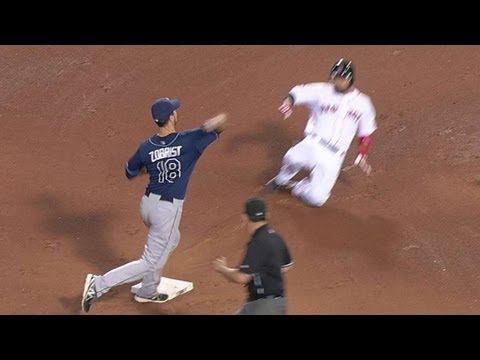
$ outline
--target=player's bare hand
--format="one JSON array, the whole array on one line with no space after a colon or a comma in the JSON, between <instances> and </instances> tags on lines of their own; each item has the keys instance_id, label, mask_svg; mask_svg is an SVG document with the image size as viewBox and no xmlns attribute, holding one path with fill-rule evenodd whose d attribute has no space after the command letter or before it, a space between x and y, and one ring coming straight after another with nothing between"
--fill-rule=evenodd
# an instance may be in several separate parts
<instances>
[{"instance_id":1,"label":"player's bare hand","mask_svg":"<svg viewBox=\"0 0 480 360\"><path fill-rule=\"evenodd\" d=\"M355 160L354 165L355 166L359 166L361 170L365 172L369 176L372 170L372 169L371 165L368 163L367 159L367 155L365 155L359 154Z\"/></svg>"},{"instance_id":2,"label":"player's bare hand","mask_svg":"<svg viewBox=\"0 0 480 360\"><path fill-rule=\"evenodd\" d=\"M227 116L228 117L226 113L222 113L206 121L205 122L202 127L206 132L210 132L215 131L219 133L225 130L227 120Z\"/></svg>"},{"instance_id":3,"label":"player's bare hand","mask_svg":"<svg viewBox=\"0 0 480 360\"><path fill-rule=\"evenodd\" d=\"M224 257L220 257L216 259L212 262L212 266L213 265L215 271L220 271L227 266L226 263L226 258Z\"/></svg>"},{"instance_id":4,"label":"player's bare hand","mask_svg":"<svg viewBox=\"0 0 480 360\"><path fill-rule=\"evenodd\" d=\"M293 105L290 99L288 99L288 98L284 100L282 104L278 109L283 116L283 118L284 120L288 118L292 115L293 111Z\"/></svg>"}]
</instances>

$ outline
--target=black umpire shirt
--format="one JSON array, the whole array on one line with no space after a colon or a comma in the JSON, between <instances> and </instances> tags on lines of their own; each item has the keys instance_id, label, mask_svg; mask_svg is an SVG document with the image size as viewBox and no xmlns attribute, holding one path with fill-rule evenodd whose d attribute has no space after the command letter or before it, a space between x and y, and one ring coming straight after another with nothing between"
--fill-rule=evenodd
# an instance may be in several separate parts
<instances>
[{"instance_id":1,"label":"black umpire shirt","mask_svg":"<svg viewBox=\"0 0 480 360\"><path fill-rule=\"evenodd\" d=\"M266 225L264 225L255 232L248 244L245 257L239 268L240 271L253 276L252 279L248 284L248 288L249 296L248 301L252 301L267 297L284 296L284 287L281 268L289 266L293 263L288 249L283 239L273 230Z\"/></svg>"}]
</instances>

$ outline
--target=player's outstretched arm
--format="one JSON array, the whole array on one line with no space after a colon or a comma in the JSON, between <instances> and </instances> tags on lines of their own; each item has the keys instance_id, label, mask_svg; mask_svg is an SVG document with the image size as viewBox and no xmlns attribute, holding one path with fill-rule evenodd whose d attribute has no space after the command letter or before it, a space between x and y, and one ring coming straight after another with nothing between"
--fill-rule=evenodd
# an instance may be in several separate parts
<instances>
[{"instance_id":1,"label":"player's outstretched arm","mask_svg":"<svg viewBox=\"0 0 480 360\"><path fill-rule=\"evenodd\" d=\"M224 131L226 127L226 123L228 117L226 113L222 113L212 118L207 120L202 126L203 131L209 132L216 131L214 132L220 133Z\"/></svg>"}]
</instances>

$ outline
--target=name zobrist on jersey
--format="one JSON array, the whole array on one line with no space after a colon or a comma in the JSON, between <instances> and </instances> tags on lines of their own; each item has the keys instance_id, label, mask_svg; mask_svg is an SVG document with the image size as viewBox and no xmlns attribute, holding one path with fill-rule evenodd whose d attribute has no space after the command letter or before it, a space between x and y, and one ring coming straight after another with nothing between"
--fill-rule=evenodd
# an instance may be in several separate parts
<instances>
[{"instance_id":1,"label":"name zobrist on jersey","mask_svg":"<svg viewBox=\"0 0 480 360\"><path fill-rule=\"evenodd\" d=\"M151 161L152 163L165 158L176 157L181 155L181 151L182 145L179 146L167 147L154 150L154 151L149 152L150 158L151 156Z\"/></svg>"}]
</instances>

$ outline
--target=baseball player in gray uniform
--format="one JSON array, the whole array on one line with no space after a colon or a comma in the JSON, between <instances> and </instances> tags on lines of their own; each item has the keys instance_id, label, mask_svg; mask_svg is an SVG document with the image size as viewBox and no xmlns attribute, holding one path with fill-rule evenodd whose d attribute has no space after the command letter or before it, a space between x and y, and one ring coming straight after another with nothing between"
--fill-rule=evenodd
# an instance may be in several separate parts
<instances>
[{"instance_id":1,"label":"baseball player in gray uniform","mask_svg":"<svg viewBox=\"0 0 480 360\"><path fill-rule=\"evenodd\" d=\"M87 274L81 304L83 312L87 313L94 302L113 287L132 282L143 280L134 298L137 302L144 303L150 302L159 303L168 300L168 294L158 294L157 289L161 279L161 272L169 256L179 243L180 237L179 226L187 187L195 165L207 146L216 140L225 127L226 115L221 114L206 121L202 127L179 132L176 131L178 119L176 110L181 106L179 101L161 97L152 106L152 116L159 129L158 134L154 135L141 144L135 153L125 165L125 174L130 180L145 171L149 174L150 180L140 204L140 213L143 221L149 229L144 251L141 258L112 270L103 275Z\"/></svg>"}]
</instances>

